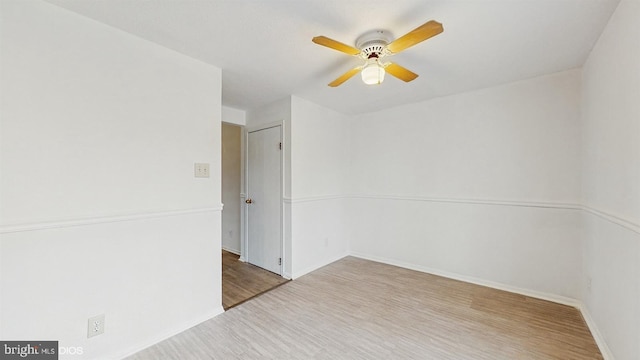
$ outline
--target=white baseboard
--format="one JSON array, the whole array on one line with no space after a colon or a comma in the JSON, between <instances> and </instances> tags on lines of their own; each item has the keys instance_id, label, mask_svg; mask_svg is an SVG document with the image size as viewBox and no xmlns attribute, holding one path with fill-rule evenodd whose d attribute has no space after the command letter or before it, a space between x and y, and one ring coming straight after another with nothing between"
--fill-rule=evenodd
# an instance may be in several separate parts
<instances>
[{"instance_id":1,"label":"white baseboard","mask_svg":"<svg viewBox=\"0 0 640 360\"><path fill-rule=\"evenodd\" d=\"M241 256L241 254L239 250L229 248L225 246L222 246L222 250L232 253L236 255Z\"/></svg>"},{"instance_id":2,"label":"white baseboard","mask_svg":"<svg viewBox=\"0 0 640 360\"><path fill-rule=\"evenodd\" d=\"M589 311L587 307L584 303L581 303L579 308L592 335L603 356L604 360L614 360L614 357L605 340L598 328Z\"/></svg>"},{"instance_id":3,"label":"white baseboard","mask_svg":"<svg viewBox=\"0 0 640 360\"><path fill-rule=\"evenodd\" d=\"M547 293L521 288L514 286L458 274L413 264L371 255L359 253L351 253L351 256L404 268L417 271L474 284L519 294L553 302L578 308L581 306L581 302L575 299L554 294Z\"/></svg>"},{"instance_id":4,"label":"white baseboard","mask_svg":"<svg viewBox=\"0 0 640 360\"><path fill-rule=\"evenodd\" d=\"M290 279L296 279L316 270L332 263L350 255L348 252L346 252L335 256L334 256L323 262L304 269L301 271L295 271L291 273L293 274L288 274ZM283 273L283 277L285 277L284 275Z\"/></svg>"},{"instance_id":5,"label":"white baseboard","mask_svg":"<svg viewBox=\"0 0 640 360\"><path fill-rule=\"evenodd\" d=\"M129 349L125 351L122 355L116 356L116 358L124 359L161 342L172 337L189 329L213 318L225 312L222 306L218 306L213 312L206 315L194 321L188 322L171 330L165 332L149 341L139 345L136 345L133 349Z\"/></svg>"}]
</instances>

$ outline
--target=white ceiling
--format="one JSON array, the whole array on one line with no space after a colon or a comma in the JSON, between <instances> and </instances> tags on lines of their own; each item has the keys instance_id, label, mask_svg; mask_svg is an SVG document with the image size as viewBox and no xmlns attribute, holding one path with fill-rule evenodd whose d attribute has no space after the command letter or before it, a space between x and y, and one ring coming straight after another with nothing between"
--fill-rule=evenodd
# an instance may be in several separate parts
<instances>
[{"instance_id":1,"label":"white ceiling","mask_svg":"<svg viewBox=\"0 0 640 360\"><path fill-rule=\"evenodd\" d=\"M292 94L347 114L356 114L514 81L581 66L620 0L264 0L47 0L55 4L221 68L223 72L223 105L246 110L258 107ZM311 38L321 34L353 46L357 36L371 29L389 30L396 38L431 19L441 22L445 29L443 33L395 56L392 60L419 74L419 78L408 84L389 76L381 86L367 86L356 76L338 88L327 87L328 83L349 69L359 64L358 59L312 43Z\"/></svg>"}]
</instances>

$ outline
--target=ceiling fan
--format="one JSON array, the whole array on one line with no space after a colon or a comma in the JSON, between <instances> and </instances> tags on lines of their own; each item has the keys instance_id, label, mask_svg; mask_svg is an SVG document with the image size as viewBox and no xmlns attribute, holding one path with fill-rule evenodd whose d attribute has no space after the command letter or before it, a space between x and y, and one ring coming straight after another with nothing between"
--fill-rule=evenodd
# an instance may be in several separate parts
<instances>
[{"instance_id":1,"label":"ceiling fan","mask_svg":"<svg viewBox=\"0 0 640 360\"><path fill-rule=\"evenodd\" d=\"M356 41L356 47L351 46L323 36L314 37L312 41L317 44L328 47L346 54L359 57L364 60L363 64L348 71L330 83L329 87L337 87L355 75L360 72L364 83L371 85L383 83L385 71L397 78L406 82L414 80L418 75L407 69L395 63L382 61L385 57L394 55L406 49L443 32L443 27L441 23L432 20L427 22L399 38L392 41L389 32L382 30L372 30L359 37Z\"/></svg>"}]
</instances>

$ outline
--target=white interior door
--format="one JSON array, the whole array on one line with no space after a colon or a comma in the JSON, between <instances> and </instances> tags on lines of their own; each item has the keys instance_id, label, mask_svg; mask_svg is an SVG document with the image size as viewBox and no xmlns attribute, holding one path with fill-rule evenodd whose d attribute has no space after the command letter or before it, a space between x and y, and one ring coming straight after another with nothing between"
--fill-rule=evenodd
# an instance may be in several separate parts
<instances>
[{"instance_id":1,"label":"white interior door","mask_svg":"<svg viewBox=\"0 0 640 360\"><path fill-rule=\"evenodd\" d=\"M247 261L252 264L281 275L281 243L281 200L281 125L270 128L249 132L248 136L247 175Z\"/></svg>"}]
</instances>

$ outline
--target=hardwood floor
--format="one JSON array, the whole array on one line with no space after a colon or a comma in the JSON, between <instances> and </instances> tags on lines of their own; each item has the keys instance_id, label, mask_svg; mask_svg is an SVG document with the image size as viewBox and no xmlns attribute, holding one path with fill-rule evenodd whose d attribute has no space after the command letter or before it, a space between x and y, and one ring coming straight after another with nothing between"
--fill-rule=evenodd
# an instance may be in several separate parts
<instances>
[{"instance_id":1,"label":"hardwood floor","mask_svg":"<svg viewBox=\"0 0 640 360\"><path fill-rule=\"evenodd\" d=\"M222 250L222 302L225 310L272 289L288 281L280 276L253 265L239 261L239 255Z\"/></svg>"},{"instance_id":2,"label":"hardwood floor","mask_svg":"<svg viewBox=\"0 0 640 360\"><path fill-rule=\"evenodd\" d=\"M212 319L134 355L132 359L412 359L603 359L580 313L574 308L524 296L360 259L348 257L327 266L242 304Z\"/></svg>"}]
</instances>

